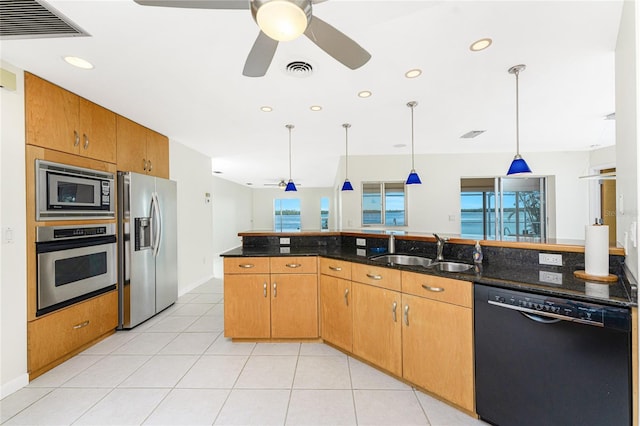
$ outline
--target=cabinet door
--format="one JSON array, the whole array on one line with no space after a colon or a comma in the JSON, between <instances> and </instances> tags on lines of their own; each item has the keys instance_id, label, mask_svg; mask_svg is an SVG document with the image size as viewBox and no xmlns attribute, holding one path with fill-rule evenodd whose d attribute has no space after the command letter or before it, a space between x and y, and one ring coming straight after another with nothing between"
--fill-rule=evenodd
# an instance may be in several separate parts
<instances>
[{"instance_id":1,"label":"cabinet door","mask_svg":"<svg viewBox=\"0 0 640 426\"><path fill-rule=\"evenodd\" d=\"M403 377L414 384L434 393L455 404L470 411L474 410L474 387L472 316L472 309L451 304L403 294L402 298L403 318Z\"/></svg>"},{"instance_id":2,"label":"cabinet door","mask_svg":"<svg viewBox=\"0 0 640 426\"><path fill-rule=\"evenodd\" d=\"M146 173L146 151L147 129L144 127L122 116L116 116L116 126L117 134L116 138L117 144L117 170L122 171L131 171L139 173Z\"/></svg>"},{"instance_id":3,"label":"cabinet door","mask_svg":"<svg viewBox=\"0 0 640 426\"><path fill-rule=\"evenodd\" d=\"M317 274L271 274L271 338L318 338L318 303Z\"/></svg>"},{"instance_id":4,"label":"cabinet door","mask_svg":"<svg viewBox=\"0 0 640 426\"><path fill-rule=\"evenodd\" d=\"M147 142L146 151L147 173L160 177L168 179L169 177L169 147L168 138L165 136L156 132L147 129Z\"/></svg>"},{"instance_id":5,"label":"cabinet door","mask_svg":"<svg viewBox=\"0 0 640 426\"><path fill-rule=\"evenodd\" d=\"M25 97L26 143L68 153L77 154L80 142L79 117L79 97L74 94L29 73L25 73Z\"/></svg>"},{"instance_id":6,"label":"cabinet door","mask_svg":"<svg viewBox=\"0 0 640 426\"><path fill-rule=\"evenodd\" d=\"M402 318L401 296L399 292L372 286L357 283L353 283L353 353L382 368L398 376L402 376L402 328L401 324Z\"/></svg>"},{"instance_id":7,"label":"cabinet door","mask_svg":"<svg viewBox=\"0 0 640 426\"><path fill-rule=\"evenodd\" d=\"M79 152L81 155L111 163L116 163L116 114L100 106L85 99L80 98L80 112L81 138Z\"/></svg>"},{"instance_id":8,"label":"cabinet door","mask_svg":"<svg viewBox=\"0 0 640 426\"><path fill-rule=\"evenodd\" d=\"M324 340L350 352L352 351L352 328L353 323L352 314L352 303L351 282L347 280L326 275L320 275L320 298L321 320L321 335Z\"/></svg>"},{"instance_id":9,"label":"cabinet door","mask_svg":"<svg viewBox=\"0 0 640 426\"><path fill-rule=\"evenodd\" d=\"M235 338L270 338L270 321L269 274L264 274L225 274L224 279L224 336Z\"/></svg>"}]
</instances>

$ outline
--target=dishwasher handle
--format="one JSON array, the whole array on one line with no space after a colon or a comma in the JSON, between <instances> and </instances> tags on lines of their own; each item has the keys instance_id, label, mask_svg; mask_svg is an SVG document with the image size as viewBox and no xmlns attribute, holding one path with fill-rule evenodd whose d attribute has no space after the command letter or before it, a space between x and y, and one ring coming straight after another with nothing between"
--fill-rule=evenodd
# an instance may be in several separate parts
<instances>
[{"instance_id":1,"label":"dishwasher handle","mask_svg":"<svg viewBox=\"0 0 640 426\"><path fill-rule=\"evenodd\" d=\"M534 314L529 313L521 311L517 311L527 318L533 321L543 324L552 324L557 323L563 321L562 319L558 318L550 318L545 316Z\"/></svg>"}]
</instances>

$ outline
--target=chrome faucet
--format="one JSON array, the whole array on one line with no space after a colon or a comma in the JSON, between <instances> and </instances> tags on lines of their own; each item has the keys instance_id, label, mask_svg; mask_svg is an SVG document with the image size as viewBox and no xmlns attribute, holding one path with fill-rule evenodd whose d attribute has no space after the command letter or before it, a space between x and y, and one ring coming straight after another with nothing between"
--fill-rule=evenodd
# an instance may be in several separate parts
<instances>
[{"instance_id":1,"label":"chrome faucet","mask_svg":"<svg viewBox=\"0 0 640 426\"><path fill-rule=\"evenodd\" d=\"M439 237L436 233L432 234L434 235L437 241L437 252L436 261L444 261L443 252L444 247L445 243L448 239Z\"/></svg>"},{"instance_id":2,"label":"chrome faucet","mask_svg":"<svg viewBox=\"0 0 640 426\"><path fill-rule=\"evenodd\" d=\"M392 254L395 253L395 239L394 234L390 234L388 244L388 253Z\"/></svg>"}]
</instances>

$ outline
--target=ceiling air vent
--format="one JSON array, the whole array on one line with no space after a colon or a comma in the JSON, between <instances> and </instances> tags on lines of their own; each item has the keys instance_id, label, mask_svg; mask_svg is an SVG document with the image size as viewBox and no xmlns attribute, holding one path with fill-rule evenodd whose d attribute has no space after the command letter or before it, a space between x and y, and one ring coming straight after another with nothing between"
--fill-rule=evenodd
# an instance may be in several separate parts
<instances>
[{"instance_id":1,"label":"ceiling air vent","mask_svg":"<svg viewBox=\"0 0 640 426\"><path fill-rule=\"evenodd\" d=\"M313 71L312 65L306 62L302 61L294 61L287 64L286 69L287 74L298 77L306 77L311 75Z\"/></svg>"},{"instance_id":2,"label":"ceiling air vent","mask_svg":"<svg viewBox=\"0 0 640 426\"><path fill-rule=\"evenodd\" d=\"M13 39L89 36L90 35L59 12L49 5L42 1L30 0L0 0L0 39L6 40Z\"/></svg>"},{"instance_id":3,"label":"ceiling air vent","mask_svg":"<svg viewBox=\"0 0 640 426\"><path fill-rule=\"evenodd\" d=\"M459 138L463 138L468 139L474 138L480 135L486 131L484 130L473 130L464 134Z\"/></svg>"}]
</instances>

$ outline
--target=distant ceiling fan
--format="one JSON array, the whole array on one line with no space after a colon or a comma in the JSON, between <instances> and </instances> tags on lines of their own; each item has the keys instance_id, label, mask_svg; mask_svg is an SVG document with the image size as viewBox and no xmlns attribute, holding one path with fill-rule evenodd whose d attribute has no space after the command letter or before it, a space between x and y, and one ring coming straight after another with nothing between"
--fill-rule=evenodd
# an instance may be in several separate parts
<instances>
[{"instance_id":1,"label":"distant ceiling fan","mask_svg":"<svg viewBox=\"0 0 640 426\"><path fill-rule=\"evenodd\" d=\"M358 44L334 27L312 14L312 4L320 3L327 0L133 0L138 4L146 6L159 6L185 8L216 9L250 9L253 17L261 30L247 58L242 74L249 77L260 77L266 74L274 55L279 42L292 40L304 33L308 38L324 51L350 69L357 69L366 63L372 56Z\"/></svg>"}]
</instances>

